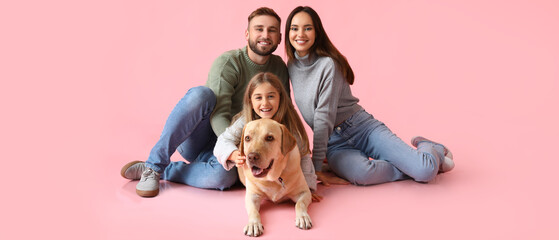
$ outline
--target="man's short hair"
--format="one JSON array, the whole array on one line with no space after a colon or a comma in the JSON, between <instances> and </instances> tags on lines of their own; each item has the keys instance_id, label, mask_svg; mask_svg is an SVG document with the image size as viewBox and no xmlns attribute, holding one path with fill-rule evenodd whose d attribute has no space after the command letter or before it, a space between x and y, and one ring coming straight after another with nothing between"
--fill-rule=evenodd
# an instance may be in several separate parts
<instances>
[{"instance_id":1,"label":"man's short hair","mask_svg":"<svg viewBox=\"0 0 559 240\"><path fill-rule=\"evenodd\" d=\"M250 22L253 18L258 16L265 15L271 16L277 19L280 25L281 25L281 19L279 16L273 9L265 7L261 7L252 12L248 17L248 24L250 24Z\"/></svg>"}]
</instances>

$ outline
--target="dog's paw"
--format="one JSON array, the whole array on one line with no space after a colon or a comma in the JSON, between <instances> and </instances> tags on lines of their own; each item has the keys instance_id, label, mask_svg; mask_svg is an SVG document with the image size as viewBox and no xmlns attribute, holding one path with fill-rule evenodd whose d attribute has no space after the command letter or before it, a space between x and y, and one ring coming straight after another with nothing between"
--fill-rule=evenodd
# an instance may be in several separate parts
<instances>
[{"instance_id":1,"label":"dog's paw","mask_svg":"<svg viewBox=\"0 0 559 240\"><path fill-rule=\"evenodd\" d=\"M310 216L306 213L302 214L300 215L302 216L297 216L295 220L295 224L298 228L306 230L311 228L312 226L312 222Z\"/></svg>"},{"instance_id":2,"label":"dog's paw","mask_svg":"<svg viewBox=\"0 0 559 240\"><path fill-rule=\"evenodd\" d=\"M248 236L255 237L257 237L263 234L263 232L264 228L260 221L256 222L249 222L244 228L244 234Z\"/></svg>"}]
</instances>

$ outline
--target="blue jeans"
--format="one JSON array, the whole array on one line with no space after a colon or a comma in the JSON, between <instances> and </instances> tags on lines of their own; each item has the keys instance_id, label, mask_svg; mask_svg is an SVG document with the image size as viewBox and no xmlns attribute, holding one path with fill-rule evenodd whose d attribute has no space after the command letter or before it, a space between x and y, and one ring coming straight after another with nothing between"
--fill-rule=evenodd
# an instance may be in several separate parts
<instances>
[{"instance_id":1,"label":"blue jeans","mask_svg":"<svg viewBox=\"0 0 559 240\"><path fill-rule=\"evenodd\" d=\"M210 125L210 118L216 103L216 97L212 90L203 86L191 88L174 108L168 118L166 122L159 140L152 149L146 162L146 166L162 174L161 178L169 181L181 183L200 188L215 189L219 189L223 190L232 186L238 178L236 168L226 171L213 154L213 151L217 138ZM176 150L178 150L182 157L190 162L190 164L183 162L171 162L170 157Z\"/></svg>"},{"instance_id":2,"label":"blue jeans","mask_svg":"<svg viewBox=\"0 0 559 240\"><path fill-rule=\"evenodd\" d=\"M411 147L394 134L385 124L377 120L365 110L361 110L336 127L329 138L327 156L329 165L333 172L356 185L369 185L406 179L410 177L419 182L427 182L433 179L438 172L439 166L444 157L444 146L428 142L421 142L417 149Z\"/></svg>"}]
</instances>

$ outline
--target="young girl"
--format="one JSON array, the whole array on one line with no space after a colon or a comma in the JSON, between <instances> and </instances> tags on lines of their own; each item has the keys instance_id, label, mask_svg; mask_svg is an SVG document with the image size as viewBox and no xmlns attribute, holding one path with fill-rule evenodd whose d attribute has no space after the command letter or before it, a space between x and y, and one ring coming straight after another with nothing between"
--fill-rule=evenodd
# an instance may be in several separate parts
<instances>
[{"instance_id":1,"label":"young girl","mask_svg":"<svg viewBox=\"0 0 559 240\"><path fill-rule=\"evenodd\" d=\"M365 111L358 103L358 99L351 94L350 86L354 80L354 74L345 57L337 50L329 39L316 12L311 7L297 7L290 14L286 23L285 47L288 58L288 68L293 88L295 100L304 119L313 130L313 152L312 157L317 175L322 182L329 180L322 178L321 170L323 161L327 158L329 165L333 172L357 185L368 185L400 180L410 177L419 182L427 182L432 180L438 172L450 171L454 166L452 154L445 146L422 137L414 137L411 144L418 149L411 147L391 132L389 128Z\"/></svg>"},{"instance_id":2,"label":"young girl","mask_svg":"<svg viewBox=\"0 0 559 240\"><path fill-rule=\"evenodd\" d=\"M214 150L214 154L226 170L230 170L236 165L244 164L245 160L237 148L240 142L243 128L246 123L261 118L272 119L286 126L296 138L300 152L301 157L301 166L307 183L310 189L314 192L317 186L315 173L310 156L309 143L304 127L286 91L280 81L274 74L264 72L254 76L249 83L243 99L243 110L233 118L234 120L233 124L226 129L224 133L219 136ZM313 193L313 200L319 201L321 197Z\"/></svg>"}]
</instances>

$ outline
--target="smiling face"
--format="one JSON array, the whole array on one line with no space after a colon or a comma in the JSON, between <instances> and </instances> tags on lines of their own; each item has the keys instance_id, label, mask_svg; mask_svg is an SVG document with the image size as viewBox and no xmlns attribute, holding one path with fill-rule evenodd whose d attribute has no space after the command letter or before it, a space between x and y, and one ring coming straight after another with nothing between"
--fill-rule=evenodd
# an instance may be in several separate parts
<instances>
[{"instance_id":1,"label":"smiling face","mask_svg":"<svg viewBox=\"0 0 559 240\"><path fill-rule=\"evenodd\" d=\"M309 53L309 49L311 48L315 41L316 36L315 31L311 17L308 13L304 12L299 12L293 16L289 32L289 37L290 43L294 48L297 54L301 57L305 56Z\"/></svg>"},{"instance_id":2,"label":"smiling face","mask_svg":"<svg viewBox=\"0 0 559 240\"><path fill-rule=\"evenodd\" d=\"M281 40L281 36L279 26L280 25L277 19L271 16L265 15L261 15L253 18L250 22L248 28L246 32L246 38L248 42L249 48L251 51L260 56L267 56L274 52Z\"/></svg>"},{"instance_id":3,"label":"smiling face","mask_svg":"<svg viewBox=\"0 0 559 240\"><path fill-rule=\"evenodd\" d=\"M271 119L277 112L279 108L280 99L280 95L275 87L273 87L269 82L264 82L254 89L253 94L252 92L251 98L252 108L255 113L262 118L267 119Z\"/></svg>"},{"instance_id":4,"label":"smiling face","mask_svg":"<svg viewBox=\"0 0 559 240\"><path fill-rule=\"evenodd\" d=\"M251 172L254 177L259 178L266 177L268 173L272 168L275 161L282 157L280 147L282 134L278 124L275 121L267 119L262 119L248 122L244 127L241 145L242 145L241 149L247 158L246 168Z\"/></svg>"},{"instance_id":5,"label":"smiling face","mask_svg":"<svg viewBox=\"0 0 559 240\"><path fill-rule=\"evenodd\" d=\"M277 181L287 164L285 157L295 150L295 154L299 154L296 148L297 144L295 139L286 127L275 121L270 119L259 119L247 123L244 128L241 139L240 148L241 153L246 156L246 164L243 166L245 173L251 172L255 178L264 178L270 181Z\"/></svg>"}]
</instances>

